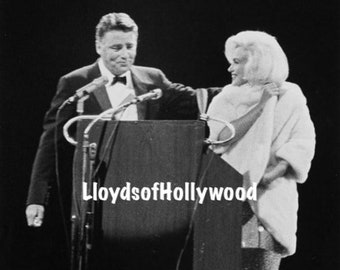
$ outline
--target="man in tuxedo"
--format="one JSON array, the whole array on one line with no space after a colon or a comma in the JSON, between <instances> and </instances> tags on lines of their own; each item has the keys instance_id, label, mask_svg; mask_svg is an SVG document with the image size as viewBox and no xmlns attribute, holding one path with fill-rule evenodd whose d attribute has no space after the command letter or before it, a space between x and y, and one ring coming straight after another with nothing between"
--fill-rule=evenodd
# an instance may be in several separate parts
<instances>
[{"instance_id":1,"label":"man in tuxedo","mask_svg":"<svg viewBox=\"0 0 340 270\"><path fill-rule=\"evenodd\" d=\"M116 107L127 99L129 95L141 95L158 88L162 90L163 94L159 100L141 103L129 107L124 114L117 116L122 120L167 119L195 119L198 113L194 91L190 88L177 84L173 84L169 81L161 70L154 68L137 66L133 65L137 51L138 26L126 13L111 13L102 17L96 28L96 50L100 57L94 64L80 68L62 77L59 81L56 94L53 99L50 108L44 117L44 129L34 163L28 196L26 213L28 226L41 226L51 187L56 182L54 138L55 128L58 130L57 138L59 153L66 157L60 157L60 178L63 183L62 188L68 193L69 189L65 180L71 177L70 163L72 165L72 159L69 153L73 152L61 134L62 127L66 121L77 115L76 110L76 105L73 103L65 107L56 119L58 109L64 101L74 94L76 90L102 76L108 77L108 83L93 92L84 104L84 114L98 114L111 107Z\"/></svg>"},{"instance_id":2,"label":"man in tuxedo","mask_svg":"<svg viewBox=\"0 0 340 270\"><path fill-rule=\"evenodd\" d=\"M84 114L91 114L96 115L112 107L116 107L133 96L138 96L155 89L162 89L162 98L130 106L123 114L115 116L120 120L167 119L196 119L198 111L194 90L179 84L173 84L169 81L161 70L155 68L135 66L134 62L137 51L138 27L134 21L125 13L111 13L102 17L96 28L96 51L100 57L94 64L83 67L61 77L58 84L56 93L44 118L43 131L33 166L27 201L26 215L28 226L40 227L44 222L43 231L47 231L45 242L49 250L47 255L56 262L47 262L51 265L60 264L59 269L63 268L66 263L65 258L69 252L65 244L69 241L67 235L71 204L73 153L74 149L64 138L62 134L62 127L68 120L77 115L77 107L75 102L67 105L58 112L58 108L81 87L90 83L97 78L103 76L109 81L94 91L84 103ZM58 157L56 158L56 144ZM48 204L48 211L44 210Z\"/></svg>"}]
</instances>

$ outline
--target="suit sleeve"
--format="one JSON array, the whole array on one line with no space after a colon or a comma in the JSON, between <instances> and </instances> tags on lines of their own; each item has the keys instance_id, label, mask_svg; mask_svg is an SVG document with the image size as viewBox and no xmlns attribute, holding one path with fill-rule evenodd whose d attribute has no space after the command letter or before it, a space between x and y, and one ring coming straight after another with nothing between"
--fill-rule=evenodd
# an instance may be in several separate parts
<instances>
[{"instance_id":1,"label":"suit sleeve","mask_svg":"<svg viewBox=\"0 0 340 270\"><path fill-rule=\"evenodd\" d=\"M72 118L76 114L75 105L68 105L57 115L58 109L61 105L72 93L72 88L65 77L62 77L59 81L57 88L57 92L52 101L49 109L45 115L43 125L43 132L40 139L39 145L33 165L30 184L27 201L27 204L37 204L46 205L49 197L49 192L52 185L56 184L56 155L55 142L57 142L59 156L59 160L63 160L62 164L66 164L67 167L72 166L72 157L67 153L73 153L72 148L63 137L62 132L62 128L68 119ZM62 172L59 178L63 179L73 176L67 174L66 172L71 172L70 168L63 167L58 169Z\"/></svg>"},{"instance_id":2,"label":"suit sleeve","mask_svg":"<svg viewBox=\"0 0 340 270\"><path fill-rule=\"evenodd\" d=\"M162 105L162 119L179 120L194 120L198 118L199 113L196 94L197 94L197 89L193 89L192 87L188 86L178 83L172 83L167 79L162 72L162 76L164 76L164 82L165 90L163 90ZM208 95L208 104L211 102L212 98L220 92L222 88L220 87L210 87L206 88Z\"/></svg>"}]
</instances>

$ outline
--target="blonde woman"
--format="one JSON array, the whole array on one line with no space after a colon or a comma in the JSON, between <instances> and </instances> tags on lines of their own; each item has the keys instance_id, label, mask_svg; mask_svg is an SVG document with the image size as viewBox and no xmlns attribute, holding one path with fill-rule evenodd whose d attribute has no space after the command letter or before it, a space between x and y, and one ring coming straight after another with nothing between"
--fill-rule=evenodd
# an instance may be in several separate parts
<instances>
[{"instance_id":1,"label":"blonde woman","mask_svg":"<svg viewBox=\"0 0 340 270\"><path fill-rule=\"evenodd\" d=\"M213 150L245 177L243 184L246 188L254 183L258 185L258 200L244 202L243 212L242 245L242 261L243 269L278 269L282 257L294 254L296 247L296 239L298 200L297 185L306 181L311 162L314 154L315 140L315 133L305 98L299 86L293 83L286 81L289 71L287 58L276 38L264 32L256 31L244 31L227 39L225 46L225 54L230 64L228 69L232 77L232 83L224 87L222 91L212 100L207 113L209 117L230 122L245 115L260 103L263 92L268 88L278 88L281 95L274 95L266 102L261 115L247 132L237 140L231 140L223 145L214 146ZM230 129L224 127L220 122L208 121L210 132L210 139L223 141L230 137Z\"/></svg>"}]
</instances>

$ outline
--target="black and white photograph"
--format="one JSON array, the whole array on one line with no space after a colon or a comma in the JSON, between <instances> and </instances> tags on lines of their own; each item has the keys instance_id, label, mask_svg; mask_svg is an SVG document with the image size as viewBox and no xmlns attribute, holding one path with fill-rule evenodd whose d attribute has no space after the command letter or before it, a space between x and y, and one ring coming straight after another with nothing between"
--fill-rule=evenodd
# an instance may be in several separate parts
<instances>
[{"instance_id":1,"label":"black and white photograph","mask_svg":"<svg viewBox=\"0 0 340 270\"><path fill-rule=\"evenodd\" d=\"M0 270L138 270L252 270L339 269L340 265L340 142L339 138L340 70L340 6L337 1L269 0L180 1L160 0L89 1L37 0L23 2L0 0L0 111Z\"/></svg>"}]
</instances>

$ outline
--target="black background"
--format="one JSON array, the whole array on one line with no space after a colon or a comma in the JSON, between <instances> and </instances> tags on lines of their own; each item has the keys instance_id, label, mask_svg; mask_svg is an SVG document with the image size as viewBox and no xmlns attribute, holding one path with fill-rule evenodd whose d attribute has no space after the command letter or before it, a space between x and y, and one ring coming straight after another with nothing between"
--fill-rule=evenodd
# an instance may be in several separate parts
<instances>
[{"instance_id":1,"label":"black background","mask_svg":"<svg viewBox=\"0 0 340 270\"><path fill-rule=\"evenodd\" d=\"M36 1L0 1L1 19L0 61L1 65L0 83L1 91L0 101L1 109L1 146L0 233L1 263L5 263L15 269L38 269L33 265L40 260L47 260L43 252L39 249L42 232L35 229L27 228L24 215L25 203L32 164L41 131L42 118L54 93L57 81L60 76L74 69L94 62L97 58L94 45L94 29L101 16L110 12L127 12L139 26L140 37L136 64L157 67L163 70L170 80L195 87L222 86L230 82L230 77L227 71L228 64L223 53L225 38L242 30L262 30L276 36L287 55L290 66L289 81L299 84L307 98L311 116L316 126L317 140L316 153L308 181L299 187L300 195L297 253L293 256L283 260L281 269L339 269L340 240L339 207L339 121L339 31L340 27L338 1L279 1L269 0L235 1L229 0L211 1L147 1L66 1L62 0Z\"/></svg>"}]
</instances>

